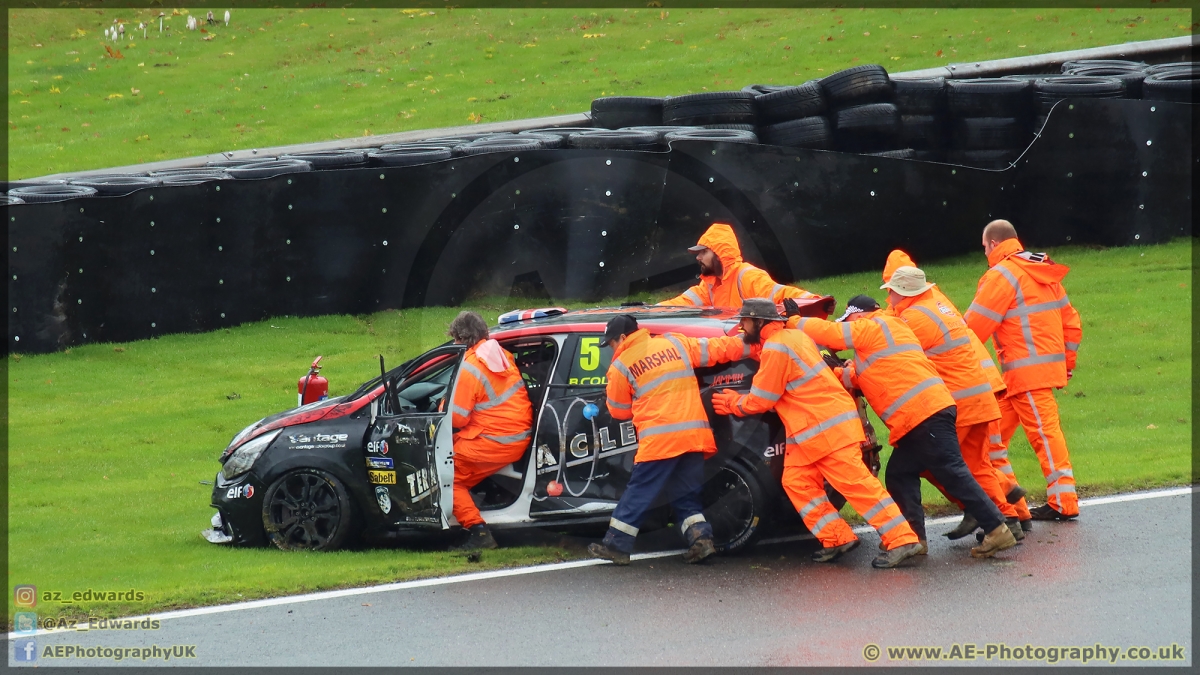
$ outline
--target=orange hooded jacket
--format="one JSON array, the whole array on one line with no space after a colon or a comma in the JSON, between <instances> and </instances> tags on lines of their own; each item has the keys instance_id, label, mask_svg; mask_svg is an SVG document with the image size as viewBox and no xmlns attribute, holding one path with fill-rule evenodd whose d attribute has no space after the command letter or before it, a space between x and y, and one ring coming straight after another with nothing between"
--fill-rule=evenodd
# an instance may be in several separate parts
<instances>
[{"instance_id":1,"label":"orange hooded jacket","mask_svg":"<svg viewBox=\"0 0 1200 675\"><path fill-rule=\"evenodd\" d=\"M722 269L720 277L702 275L699 283L677 297L660 302L659 305L691 306L740 307L746 298L770 298L778 305L786 298L818 297L799 288L776 283L767 272L743 261L739 244L731 225L715 223L699 238L698 245L711 249L721 261Z\"/></svg>"},{"instance_id":2,"label":"orange hooded jacket","mask_svg":"<svg viewBox=\"0 0 1200 675\"><path fill-rule=\"evenodd\" d=\"M463 358L452 396L451 409L454 442L481 437L507 447L517 459L523 453L531 434L533 414L523 378L515 363L513 356L492 340L482 340L468 349Z\"/></svg>"},{"instance_id":3,"label":"orange hooded jacket","mask_svg":"<svg viewBox=\"0 0 1200 675\"><path fill-rule=\"evenodd\" d=\"M1082 331L1079 314L1072 306L1061 282L1069 270L1067 266L1055 263L1043 253L1029 253L1016 238L1000 242L987 257L991 268L980 280L975 298L964 317L968 325L982 341L993 338L1009 396L1037 389L1066 387L1067 371L1074 369Z\"/></svg>"}]
</instances>

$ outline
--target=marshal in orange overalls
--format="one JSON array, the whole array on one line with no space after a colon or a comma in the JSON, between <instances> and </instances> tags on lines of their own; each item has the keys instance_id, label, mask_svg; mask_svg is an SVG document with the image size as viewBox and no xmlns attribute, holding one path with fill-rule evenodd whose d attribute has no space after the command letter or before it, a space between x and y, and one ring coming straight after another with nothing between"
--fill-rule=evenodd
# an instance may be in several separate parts
<instances>
[{"instance_id":1,"label":"marshal in orange overalls","mask_svg":"<svg viewBox=\"0 0 1200 675\"><path fill-rule=\"evenodd\" d=\"M702 275L699 283L677 297L660 302L659 305L740 307L746 298L768 298L779 304L786 298L809 298L818 296L796 287L776 283L767 272L743 261L739 244L731 226L723 223L714 223L700 238L698 244L713 251L721 261L722 269L720 277Z\"/></svg>"}]
</instances>

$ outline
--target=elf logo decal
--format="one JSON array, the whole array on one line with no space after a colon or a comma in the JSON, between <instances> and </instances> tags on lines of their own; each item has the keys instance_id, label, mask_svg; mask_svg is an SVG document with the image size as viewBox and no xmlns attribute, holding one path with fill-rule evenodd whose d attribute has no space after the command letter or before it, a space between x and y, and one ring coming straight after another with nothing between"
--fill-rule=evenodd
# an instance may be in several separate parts
<instances>
[{"instance_id":1,"label":"elf logo decal","mask_svg":"<svg viewBox=\"0 0 1200 675\"><path fill-rule=\"evenodd\" d=\"M255 491L253 485L248 484L243 486L238 486L229 488L226 494L226 499L246 498L248 499L254 496Z\"/></svg>"},{"instance_id":2,"label":"elf logo decal","mask_svg":"<svg viewBox=\"0 0 1200 675\"><path fill-rule=\"evenodd\" d=\"M745 375L744 373L733 373L731 374L718 375L714 378L712 386L715 387L740 384L744 381Z\"/></svg>"},{"instance_id":3,"label":"elf logo decal","mask_svg":"<svg viewBox=\"0 0 1200 675\"><path fill-rule=\"evenodd\" d=\"M377 441L369 441L367 444L367 452L386 455L389 451L389 447L386 440L379 440Z\"/></svg>"},{"instance_id":4,"label":"elf logo decal","mask_svg":"<svg viewBox=\"0 0 1200 675\"><path fill-rule=\"evenodd\" d=\"M392 506L390 495L387 488L381 485L380 486L376 486L375 491L377 502L381 510L385 515L390 513Z\"/></svg>"},{"instance_id":5,"label":"elf logo decal","mask_svg":"<svg viewBox=\"0 0 1200 675\"><path fill-rule=\"evenodd\" d=\"M785 455L786 443L784 442L780 442L767 448L764 453L764 458L781 457Z\"/></svg>"}]
</instances>

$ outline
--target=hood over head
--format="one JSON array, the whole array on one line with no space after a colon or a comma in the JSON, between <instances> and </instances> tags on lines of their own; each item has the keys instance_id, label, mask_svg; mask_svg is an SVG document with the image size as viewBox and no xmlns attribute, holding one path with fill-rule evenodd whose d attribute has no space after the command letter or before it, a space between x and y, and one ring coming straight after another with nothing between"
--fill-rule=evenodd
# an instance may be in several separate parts
<instances>
[{"instance_id":1,"label":"hood over head","mask_svg":"<svg viewBox=\"0 0 1200 675\"><path fill-rule=\"evenodd\" d=\"M890 282L892 276L896 269L903 266L916 267L918 266L907 253L899 249L895 249L889 255L886 262L882 277L884 283Z\"/></svg>"},{"instance_id":2,"label":"hood over head","mask_svg":"<svg viewBox=\"0 0 1200 675\"><path fill-rule=\"evenodd\" d=\"M721 261L724 273L729 273L733 266L743 261L740 248L735 233L730 225L722 223L713 223L699 239L698 245L703 246L713 251Z\"/></svg>"},{"instance_id":3,"label":"hood over head","mask_svg":"<svg viewBox=\"0 0 1200 675\"><path fill-rule=\"evenodd\" d=\"M1017 265L1038 283L1047 285L1061 282L1069 271L1069 267L1052 261L1046 253L1036 253L1025 251L1018 239L1011 239L1000 243L992 251L988 258L989 264L994 266L1002 261L1007 260Z\"/></svg>"}]
</instances>

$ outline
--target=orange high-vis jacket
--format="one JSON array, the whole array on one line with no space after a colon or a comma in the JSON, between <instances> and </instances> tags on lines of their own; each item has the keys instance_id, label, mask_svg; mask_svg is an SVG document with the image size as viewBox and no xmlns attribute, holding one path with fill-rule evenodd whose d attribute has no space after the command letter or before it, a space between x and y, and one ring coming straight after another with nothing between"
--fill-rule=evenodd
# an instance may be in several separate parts
<instances>
[{"instance_id":1,"label":"orange high-vis jacket","mask_svg":"<svg viewBox=\"0 0 1200 675\"><path fill-rule=\"evenodd\" d=\"M722 271L720 278L713 276L701 276L699 283L677 297L660 302L659 305L732 307L740 308L746 298L771 298L777 305L787 298L819 297L798 288L776 283L767 272L743 261L739 244L731 225L716 222L699 238L698 245L706 247L713 251L721 261Z\"/></svg>"},{"instance_id":2,"label":"orange high-vis jacket","mask_svg":"<svg viewBox=\"0 0 1200 675\"><path fill-rule=\"evenodd\" d=\"M524 382L511 353L501 349L506 366L502 372L493 372L475 352L487 341L482 340L465 352L455 384L451 403L452 423L455 441L481 437L503 445L525 446L530 438L533 419L533 413Z\"/></svg>"},{"instance_id":3,"label":"orange high-vis jacket","mask_svg":"<svg viewBox=\"0 0 1200 675\"><path fill-rule=\"evenodd\" d=\"M973 331L968 330L968 334L971 340L977 358L992 388L993 394L998 395L1006 390L1006 386L1002 376L992 356L983 343Z\"/></svg>"},{"instance_id":4,"label":"orange high-vis jacket","mask_svg":"<svg viewBox=\"0 0 1200 675\"><path fill-rule=\"evenodd\" d=\"M786 329L781 322L769 322L762 329L762 349L758 352L760 364L749 393L740 397L734 406L736 415L758 414L774 409L784 423L786 438L785 463L789 465L808 465L837 450L866 441L855 402L822 358L814 341L800 330Z\"/></svg>"},{"instance_id":5,"label":"orange high-vis jacket","mask_svg":"<svg viewBox=\"0 0 1200 675\"><path fill-rule=\"evenodd\" d=\"M639 446L634 459L635 463L668 459L690 452L703 452L706 459L716 453L716 446L707 414L702 402L694 368L748 358L751 350L739 337L693 338L675 334L652 337L645 328L627 335L614 352L607 374L607 408L614 419L632 419L637 433Z\"/></svg>"},{"instance_id":6,"label":"orange high-vis jacket","mask_svg":"<svg viewBox=\"0 0 1200 675\"><path fill-rule=\"evenodd\" d=\"M870 405L888 427L892 445L919 424L937 412L955 404L950 392L932 364L925 355L917 338L903 321L882 311L875 311L851 322L835 322L811 318L801 318L797 326L818 344L837 349L851 349L855 351L853 365L843 369L834 369L847 389L859 388Z\"/></svg>"},{"instance_id":7,"label":"orange high-vis jacket","mask_svg":"<svg viewBox=\"0 0 1200 675\"><path fill-rule=\"evenodd\" d=\"M893 305L891 311L907 324L919 341L924 352L946 384L957 407L956 423L963 427L999 419L1001 415L990 384L971 341L971 332L954 306L935 286L917 296L907 297Z\"/></svg>"},{"instance_id":8,"label":"orange high-vis jacket","mask_svg":"<svg viewBox=\"0 0 1200 675\"><path fill-rule=\"evenodd\" d=\"M1045 254L1027 252L1016 238L999 243L987 258L991 267L980 280L975 298L965 315L967 324L983 342L993 338L1009 396L1041 388L1061 388L1067 385L1067 371L1074 369L1082 331L1079 314L1071 305L1061 282L1070 268L1051 261Z\"/></svg>"}]
</instances>

